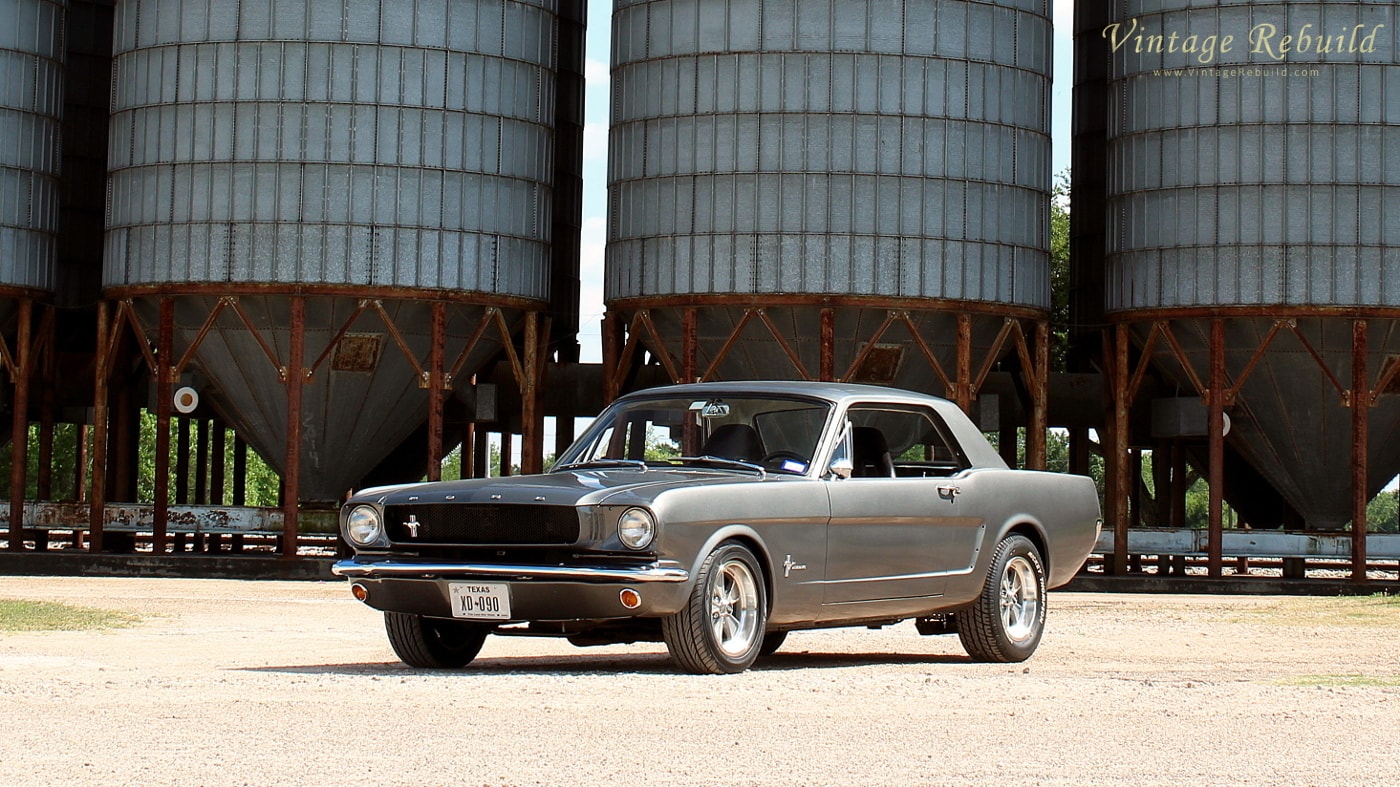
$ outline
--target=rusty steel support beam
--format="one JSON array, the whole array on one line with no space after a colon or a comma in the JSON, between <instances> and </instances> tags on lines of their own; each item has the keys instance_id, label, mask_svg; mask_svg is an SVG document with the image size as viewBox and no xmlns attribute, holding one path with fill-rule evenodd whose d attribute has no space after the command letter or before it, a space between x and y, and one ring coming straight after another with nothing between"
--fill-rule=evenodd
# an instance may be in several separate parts
<instances>
[{"instance_id":1,"label":"rusty steel support beam","mask_svg":"<svg viewBox=\"0 0 1400 787\"><path fill-rule=\"evenodd\" d=\"M75 498L78 502L86 503L88 499L88 463L90 459L89 448L89 443L91 432L89 425L82 423L76 425L75 458L73 472L73 487Z\"/></svg>"},{"instance_id":2,"label":"rusty steel support beam","mask_svg":"<svg viewBox=\"0 0 1400 787\"><path fill-rule=\"evenodd\" d=\"M428 403L427 480L432 481L441 481L441 468L444 444L444 397L446 388L444 378L444 353L447 336L446 303L435 300L431 305L431 334L427 375Z\"/></svg>"},{"instance_id":3,"label":"rusty steel support beam","mask_svg":"<svg viewBox=\"0 0 1400 787\"><path fill-rule=\"evenodd\" d=\"M682 382L687 384L696 382L699 378L698 361L698 314L696 309L692 307L684 310L682 320Z\"/></svg>"},{"instance_id":4,"label":"rusty steel support beam","mask_svg":"<svg viewBox=\"0 0 1400 787\"><path fill-rule=\"evenodd\" d=\"M1208 517L1208 542L1207 549L1209 578L1220 578L1223 573L1223 487L1224 443L1223 425L1226 384L1225 373L1225 340L1223 319L1217 317L1211 320L1209 346L1209 378L1207 390L1207 412L1209 448L1208 471L1209 500Z\"/></svg>"},{"instance_id":5,"label":"rusty steel support beam","mask_svg":"<svg viewBox=\"0 0 1400 787\"><path fill-rule=\"evenodd\" d=\"M620 368L624 339L625 326L621 314L610 309L606 312L602 321L602 356L604 379L604 405L609 404L620 395L626 372Z\"/></svg>"},{"instance_id":6,"label":"rusty steel support beam","mask_svg":"<svg viewBox=\"0 0 1400 787\"><path fill-rule=\"evenodd\" d=\"M1186 527L1187 464L1185 447L1180 439L1171 440L1170 455L1171 470L1170 485L1170 506L1169 525L1174 528L1182 528Z\"/></svg>"},{"instance_id":7,"label":"rusty steel support beam","mask_svg":"<svg viewBox=\"0 0 1400 787\"><path fill-rule=\"evenodd\" d=\"M956 353L957 365L954 389L949 395L966 415L972 416L972 383L971 314L962 313L957 316L957 336Z\"/></svg>"},{"instance_id":8,"label":"rusty steel support beam","mask_svg":"<svg viewBox=\"0 0 1400 787\"><path fill-rule=\"evenodd\" d=\"M170 434L172 403L172 387L174 328L174 300L164 296L159 302L159 318L156 354L156 368L152 370L155 379L156 395L156 423L154 469L154 515L152 542L153 552L158 555L164 554L167 546L170 468ZM189 448L186 442L182 449Z\"/></svg>"},{"instance_id":9,"label":"rusty steel support beam","mask_svg":"<svg viewBox=\"0 0 1400 787\"><path fill-rule=\"evenodd\" d=\"M1368 530L1367 509L1369 500L1367 495L1369 407L1371 399L1367 362L1368 336L1366 319L1358 319L1353 322L1353 338L1352 383L1349 400L1352 411L1352 581L1366 582L1367 543L1366 538Z\"/></svg>"},{"instance_id":10,"label":"rusty steel support beam","mask_svg":"<svg viewBox=\"0 0 1400 787\"><path fill-rule=\"evenodd\" d=\"M10 496L10 513L8 543L10 551L20 551L24 549L23 524L24 502L27 495L27 474L29 371L32 364L31 325L33 301L28 298L21 298L18 305L17 329L14 353L13 385L14 389L13 397Z\"/></svg>"},{"instance_id":11,"label":"rusty steel support beam","mask_svg":"<svg viewBox=\"0 0 1400 787\"><path fill-rule=\"evenodd\" d=\"M828 382L835 381L835 314L833 308L823 308L820 313L819 380Z\"/></svg>"},{"instance_id":12,"label":"rusty steel support beam","mask_svg":"<svg viewBox=\"0 0 1400 787\"><path fill-rule=\"evenodd\" d=\"M233 471L231 504L237 506L246 505L247 497L247 464L249 447L246 441L235 432L233 446Z\"/></svg>"},{"instance_id":13,"label":"rusty steel support beam","mask_svg":"<svg viewBox=\"0 0 1400 787\"><path fill-rule=\"evenodd\" d=\"M472 454L472 478L484 478L490 475L489 459L489 431L481 426L474 426L474 444Z\"/></svg>"},{"instance_id":14,"label":"rusty steel support beam","mask_svg":"<svg viewBox=\"0 0 1400 787\"><path fill-rule=\"evenodd\" d=\"M303 296L295 296L291 299L289 356L282 375L287 388L285 471L282 484L284 515L282 542L282 554L285 559L296 558L297 546L301 459L302 386L304 382L305 300Z\"/></svg>"},{"instance_id":15,"label":"rusty steel support beam","mask_svg":"<svg viewBox=\"0 0 1400 787\"><path fill-rule=\"evenodd\" d=\"M522 474L533 474L543 472L543 417L540 385L546 352L541 340L547 341L548 328L541 330L541 315L537 312L528 312L525 317L524 344L521 368L523 373L520 382L522 405Z\"/></svg>"},{"instance_id":16,"label":"rusty steel support beam","mask_svg":"<svg viewBox=\"0 0 1400 787\"><path fill-rule=\"evenodd\" d=\"M1130 474L1129 465L1129 422L1130 402L1129 357L1130 339L1128 325L1120 323L1112 327L1112 393L1110 399L1112 406L1111 446L1105 446L1105 468L1107 476L1107 507L1110 512L1115 536L1112 574L1123 574L1127 568L1127 547L1129 523Z\"/></svg>"},{"instance_id":17,"label":"rusty steel support beam","mask_svg":"<svg viewBox=\"0 0 1400 787\"><path fill-rule=\"evenodd\" d=\"M1034 329L1034 363L1030 373L1033 383L1030 387L1032 403L1026 443L1026 467L1035 470L1045 470L1047 466L1048 405L1050 370L1050 323L1046 320L1037 320Z\"/></svg>"},{"instance_id":18,"label":"rusty steel support beam","mask_svg":"<svg viewBox=\"0 0 1400 787\"><path fill-rule=\"evenodd\" d=\"M500 450L500 458L499 477L507 477L513 475L512 469L512 457L514 446L513 442L514 434L504 428L500 434L501 441Z\"/></svg>"},{"instance_id":19,"label":"rusty steel support beam","mask_svg":"<svg viewBox=\"0 0 1400 787\"><path fill-rule=\"evenodd\" d=\"M109 381L111 358L108 335L111 331L111 303L101 299L97 305L97 335L94 382L94 416L91 456L90 491L88 496L89 510L89 552L103 552L103 524L106 499L106 476L105 467L107 458Z\"/></svg>"}]
</instances>

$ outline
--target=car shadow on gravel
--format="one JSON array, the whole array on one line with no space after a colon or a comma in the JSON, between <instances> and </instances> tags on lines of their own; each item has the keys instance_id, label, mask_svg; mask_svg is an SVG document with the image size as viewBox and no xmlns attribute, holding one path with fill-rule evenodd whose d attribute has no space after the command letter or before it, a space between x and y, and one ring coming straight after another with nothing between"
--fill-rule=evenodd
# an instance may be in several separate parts
<instances>
[{"instance_id":1,"label":"car shadow on gravel","mask_svg":"<svg viewBox=\"0 0 1400 787\"><path fill-rule=\"evenodd\" d=\"M480 673L501 675L527 673L553 676L626 673L637 674L682 674L666 654L613 654L604 655L550 656L531 656L480 658L461 670L432 670L411 668L399 662L271 666L239 668L235 671L296 675L396 677L415 675ZM751 669L758 672L945 664L950 665L973 664L966 655L889 653L829 653L805 652L779 653L760 659Z\"/></svg>"}]
</instances>

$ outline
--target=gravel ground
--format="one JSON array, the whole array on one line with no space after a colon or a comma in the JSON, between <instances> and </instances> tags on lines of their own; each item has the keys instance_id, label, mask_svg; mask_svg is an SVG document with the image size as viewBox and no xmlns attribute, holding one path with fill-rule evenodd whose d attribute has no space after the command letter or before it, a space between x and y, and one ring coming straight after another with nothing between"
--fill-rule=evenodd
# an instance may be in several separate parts
<instances>
[{"instance_id":1,"label":"gravel ground","mask_svg":"<svg viewBox=\"0 0 1400 787\"><path fill-rule=\"evenodd\" d=\"M1020 666L969 663L954 637L920 638L909 623L879 631L860 629L794 633L781 652L744 675L716 677L677 674L660 644L578 649L559 641L492 638L473 667L459 673L411 671L393 658L378 614L351 600L342 583L317 583L0 577L0 597L42 599L140 613L144 620L134 627L92 632L0 633L0 778L6 785L360 785L766 784L1231 785L1352 785L1400 783L1400 605L1322 599L1052 594L1047 634L1036 656Z\"/></svg>"}]
</instances>

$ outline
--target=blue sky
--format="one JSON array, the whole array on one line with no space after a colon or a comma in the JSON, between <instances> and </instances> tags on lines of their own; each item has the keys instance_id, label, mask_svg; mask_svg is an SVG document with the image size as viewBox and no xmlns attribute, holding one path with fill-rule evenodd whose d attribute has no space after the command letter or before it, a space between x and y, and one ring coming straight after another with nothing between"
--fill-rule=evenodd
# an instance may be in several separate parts
<instances>
[{"instance_id":1,"label":"blue sky","mask_svg":"<svg viewBox=\"0 0 1400 787\"><path fill-rule=\"evenodd\" d=\"M589 15L587 44L584 164L584 213L581 262L582 296L579 339L582 346L582 360L587 362L601 361L601 320L603 316L603 262L606 237L606 169L609 86L611 0L588 0ZM1070 107L1072 88L1072 0L1053 0L1055 58L1052 97L1053 172L1057 173L1070 167Z\"/></svg>"}]
</instances>

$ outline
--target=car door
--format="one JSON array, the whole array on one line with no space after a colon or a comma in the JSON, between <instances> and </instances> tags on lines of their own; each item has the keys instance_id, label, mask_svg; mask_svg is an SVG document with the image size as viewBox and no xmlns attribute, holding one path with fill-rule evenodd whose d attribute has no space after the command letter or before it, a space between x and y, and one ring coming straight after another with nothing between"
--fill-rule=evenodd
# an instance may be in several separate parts
<instances>
[{"instance_id":1,"label":"car door","mask_svg":"<svg viewBox=\"0 0 1400 787\"><path fill-rule=\"evenodd\" d=\"M857 617L869 611L849 608L888 602L888 607L918 607L917 600L943 595L948 576L970 570L983 523L967 512L962 493L968 482L936 414L923 408L868 405L850 408L845 436L836 453L849 452L850 477L833 474L824 482L831 511L827 534L827 570L823 597L826 618ZM876 430L890 453L889 466L862 454L861 430Z\"/></svg>"}]
</instances>

